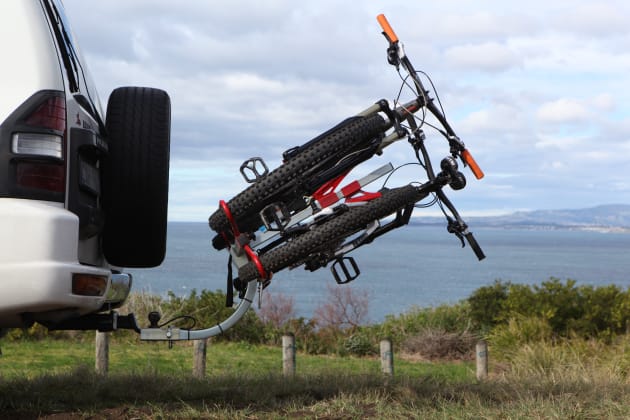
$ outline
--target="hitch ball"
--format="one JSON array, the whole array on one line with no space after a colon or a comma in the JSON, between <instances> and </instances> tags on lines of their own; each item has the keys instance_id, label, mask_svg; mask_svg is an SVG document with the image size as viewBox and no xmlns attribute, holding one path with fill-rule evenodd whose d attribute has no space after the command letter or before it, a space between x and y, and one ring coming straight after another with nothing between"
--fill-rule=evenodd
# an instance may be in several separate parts
<instances>
[{"instance_id":1,"label":"hitch ball","mask_svg":"<svg viewBox=\"0 0 630 420\"><path fill-rule=\"evenodd\" d=\"M161 318L161 316L159 312L153 311L148 314L148 319L150 323L149 328L159 328L159 327L158 323Z\"/></svg>"}]
</instances>

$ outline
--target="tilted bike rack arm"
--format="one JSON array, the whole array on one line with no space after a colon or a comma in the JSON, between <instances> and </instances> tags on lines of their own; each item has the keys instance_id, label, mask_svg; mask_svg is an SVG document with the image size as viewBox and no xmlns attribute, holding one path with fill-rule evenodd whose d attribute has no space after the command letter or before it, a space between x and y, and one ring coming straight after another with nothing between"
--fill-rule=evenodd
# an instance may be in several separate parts
<instances>
[{"instance_id":1,"label":"tilted bike rack arm","mask_svg":"<svg viewBox=\"0 0 630 420\"><path fill-rule=\"evenodd\" d=\"M248 283L244 297L239 303L234 313L225 320L207 329L195 330L190 330L178 328L174 328L169 326L158 328L146 328L140 329L140 339L147 341L168 341L197 340L204 339L222 334L236 324L245 314L253 302L256 293L257 285L257 280L253 280Z\"/></svg>"}]
</instances>

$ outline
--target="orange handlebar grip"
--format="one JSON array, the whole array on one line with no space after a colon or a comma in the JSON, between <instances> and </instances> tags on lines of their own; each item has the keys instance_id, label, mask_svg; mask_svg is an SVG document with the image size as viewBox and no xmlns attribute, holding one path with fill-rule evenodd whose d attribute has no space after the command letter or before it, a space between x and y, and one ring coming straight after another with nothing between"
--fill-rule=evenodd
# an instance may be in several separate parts
<instances>
[{"instance_id":1,"label":"orange handlebar grip","mask_svg":"<svg viewBox=\"0 0 630 420\"><path fill-rule=\"evenodd\" d=\"M393 30L384 14L380 14L377 16L377 20L387 37L391 43L395 43L398 42L398 38Z\"/></svg>"},{"instance_id":2,"label":"orange handlebar grip","mask_svg":"<svg viewBox=\"0 0 630 420\"><path fill-rule=\"evenodd\" d=\"M473 173L477 179L481 179L485 176L483 172L470 153L466 148L461 154L462 158L470 168Z\"/></svg>"}]
</instances>

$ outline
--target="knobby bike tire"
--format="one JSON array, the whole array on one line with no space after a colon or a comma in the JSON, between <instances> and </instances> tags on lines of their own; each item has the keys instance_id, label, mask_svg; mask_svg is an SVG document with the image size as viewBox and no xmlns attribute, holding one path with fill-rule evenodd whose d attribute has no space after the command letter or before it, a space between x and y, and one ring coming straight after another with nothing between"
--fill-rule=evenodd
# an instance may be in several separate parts
<instances>
[{"instance_id":1,"label":"knobby bike tire","mask_svg":"<svg viewBox=\"0 0 630 420\"><path fill-rule=\"evenodd\" d=\"M294 156L254 184L241 192L227 202L228 207L241 231L251 231L257 229L261 224L260 218L258 214L264 207L276 201L280 191L284 191L290 183L306 172L327 160L333 162L361 147L376 136L382 133L385 122L380 115L376 114L368 117L354 117L340 124L307 144ZM215 232L221 232L229 230L229 222L222 209L218 209L209 217L209 225Z\"/></svg>"},{"instance_id":2,"label":"knobby bike tire","mask_svg":"<svg viewBox=\"0 0 630 420\"><path fill-rule=\"evenodd\" d=\"M381 191L382 196L369 202L362 206L350 207L348 211L321 224L315 226L309 231L289 241L285 244L269 251L258 258L267 273L274 273L303 260L313 252L345 238L363 229L371 222L385 217L394 213L400 209L425 197L426 193L420 193L417 187L408 185L403 187ZM246 282L259 277L257 269L254 263L250 262L239 268L239 280Z\"/></svg>"}]
</instances>

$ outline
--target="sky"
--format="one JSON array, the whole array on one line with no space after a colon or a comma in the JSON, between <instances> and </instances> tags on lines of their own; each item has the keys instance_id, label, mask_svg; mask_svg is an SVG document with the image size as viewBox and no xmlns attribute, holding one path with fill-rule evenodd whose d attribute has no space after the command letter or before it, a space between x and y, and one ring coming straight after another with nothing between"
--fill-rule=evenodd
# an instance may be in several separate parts
<instances>
[{"instance_id":1,"label":"sky","mask_svg":"<svg viewBox=\"0 0 630 420\"><path fill-rule=\"evenodd\" d=\"M503 214L518 210L582 208L611 203L630 204L630 71L630 1L529 1L516 8L511 1L342 1L234 0L227 2L180 0L110 0L106 1L64 0L67 13L105 108L110 91L119 86L150 86L167 90L172 100L172 116L169 217L172 221L206 221L221 199L227 200L247 186L238 170L243 161L254 156L262 157L271 169L280 164L282 151L305 142L382 98L394 100L402 82L385 56L387 44L376 21L376 14L385 13L415 66L430 75L450 123L485 172L486 177L478 182L467 169L468 187L448 194L463 216ZM358 178L388 161L397 166L414 160L410 146L401 141L348 176ZM449 152L444 139L427 129L427 144L436 163ZM414 168L397 171L387 186L395 186L423 178ZM418 216L432 214L430 209L417 212Z\"/></svg>"}]
</instances>

